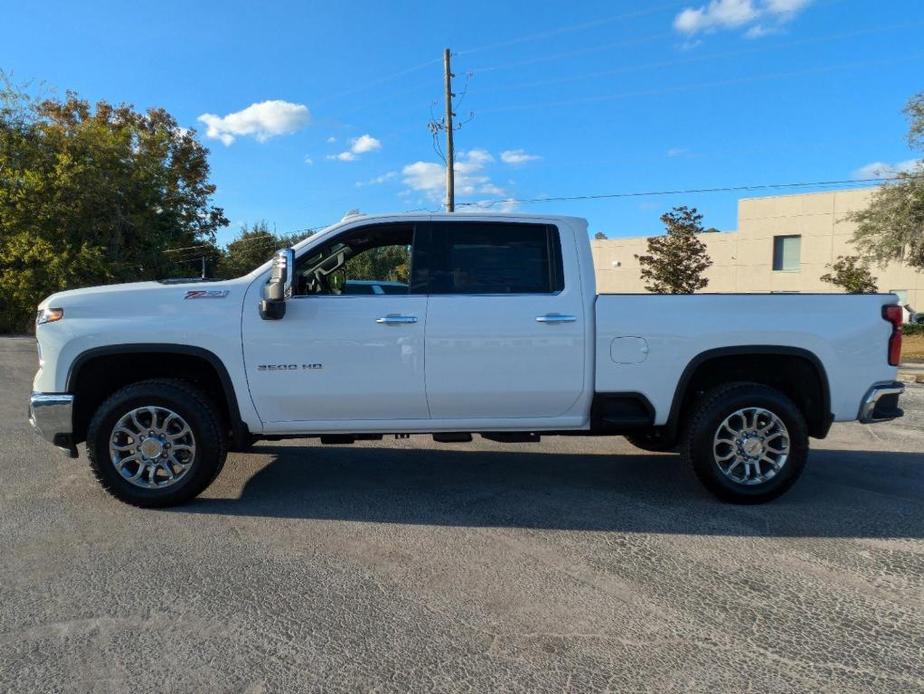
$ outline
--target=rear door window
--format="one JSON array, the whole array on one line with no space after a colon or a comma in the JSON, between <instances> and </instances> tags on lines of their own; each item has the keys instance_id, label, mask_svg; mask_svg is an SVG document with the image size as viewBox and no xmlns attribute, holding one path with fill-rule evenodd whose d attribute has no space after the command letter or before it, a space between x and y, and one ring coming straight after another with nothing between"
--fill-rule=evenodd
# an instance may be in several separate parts
<instances>
[{"instance_id":1,"label":"rear door window","mask_svg":"<svg viewBox=\"0 0 924 694\"><path fill-rule=\"evenodd\" d=\"M434 294L552 294L563 288L559 234L556 228L550 225L494 222L437 222L432 227L431 243L428 255L429 273L429 293Z\"/></svg>"}]
</instances>

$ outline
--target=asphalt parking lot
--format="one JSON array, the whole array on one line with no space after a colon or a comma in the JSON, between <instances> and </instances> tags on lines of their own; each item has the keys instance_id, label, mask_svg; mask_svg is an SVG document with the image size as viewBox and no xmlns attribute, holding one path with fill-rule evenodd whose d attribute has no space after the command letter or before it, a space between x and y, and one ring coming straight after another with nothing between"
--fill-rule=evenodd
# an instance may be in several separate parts
<instances>
[{"instance_id":1,"label":"asphalt parking lot","mask_svg":"<svg viewBox=\"0 0 924 694\"><path fill-rule=\"evenodd\" d=\"M924 385L907 386L905 419L876 426L836 425L827 441L816 442L806 474L790 493L770 505L746 508L723 505L706 494L672 455L641 454L621 439L549 438L538 444L437 444L425 437L341 447L299 442L260 443L251 454L234 454L207 494L188 506L167 511L135 510L108 497L92 479L84 459L69 461L33 436L24 415L36 358L32 340L0 340L0 691L587 691L924 691Z\"/></svg>"}]
</instances>

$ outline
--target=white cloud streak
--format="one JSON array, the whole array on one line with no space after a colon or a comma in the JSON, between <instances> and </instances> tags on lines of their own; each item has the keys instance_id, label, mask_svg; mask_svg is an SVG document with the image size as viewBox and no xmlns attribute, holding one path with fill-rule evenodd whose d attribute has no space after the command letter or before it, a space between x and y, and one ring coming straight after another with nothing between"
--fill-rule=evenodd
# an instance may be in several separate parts
<instances>
[{"instance_id":1,"label":"white cloud streak","mask_svg":"<svg viewBox=\"0 0 924 694\"><path fill-rule=\"evenodd\" d=\"M501 153L500 157L503 162L509 165L521 165L533 161L540 160L542 156L527 153L524 149L517 149L515 150L506 150Z\"/></svg>"},{"instance_id":2,"label":"white cloud streak","mask_svg":"<svg viewBox=\"0 0 924 694\"><path fill-rule=\"evenodd\" d=\"M785 24L791 21L810 4L811 0L711 0L707 4L697 7L687 7L675 16L673 26L676 31L687 36L724 30L730 30L747 28L745 34L746 38L757 38L776 32Z\"/></svg>"},{"instance_id":3,"label":"white cloud streak","mask_svg":"<svg viewBox=\"0 0 924 694\"><path fill-rule=\"evenodd\" d=\"M357 181L354 185L358 188L373 185L380 185L395 179L400 174L396 171L389 171L383 174L364 181Z\"/></svg>"},{"instance_id":4,"label":"white cloud streak","mask_svg":"<svg viewBox=\"0 0 924 694\"><path fill-rule=\"evenodd\" d=\"M350 140L350 147L349 149L334 155L328 155L327 159L346 161L355 161L360 155L381 149L381 141L369 134L365 134Z\"/></svg>"},{"instance_id":5,"label":"white cloud streak","mask_svg":"<svg viewBox=\"0 0 924 694\"><path fill-rule=\"evenodd\" d=\"M226 146L231 145L238 137L253 136L258 142L264 142L272 137L293 133L308 124L310 120L310 112L307 106L280 100L270 100L252 104L240 111L221 116L209 113L199 115L198 120L206 125L206 137L219 140Z\"/></svg>"},{"instance_id":6,"label":"white cloud streak","mask_svg":"<svg viewBox=\"0 0 924 694\"><path fill-rule=\"evenodd\" d=\"M901 173L911 173L919 171L924 171L924 160L915 160L914 159L893 163L888 163L879 161L870 163L857 169L853 173L854 179L892 178Z\"/></svg>"}]
</instances>

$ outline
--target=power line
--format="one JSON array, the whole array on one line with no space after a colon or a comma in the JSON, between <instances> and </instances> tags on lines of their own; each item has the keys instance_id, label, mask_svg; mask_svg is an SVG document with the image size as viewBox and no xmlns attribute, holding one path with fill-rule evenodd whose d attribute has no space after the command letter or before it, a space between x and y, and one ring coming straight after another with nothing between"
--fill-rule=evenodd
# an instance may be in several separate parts
<instances>
[{"instance_id":1,"label":"power line","mask_svg":"<svg viewBox=\"0 0 924 694\"><path fill-rule=\"evenodd\" d=\"M861 36L885 32L897 29L923 26L924 22L918 21L888 25L852 32L846 32L741 50L703 55L680 59L659 61L634 65L630 64L607 70L577 74L565 77L526 83L502 85L504 89L524 89L561 84L583 80L630 72L698 63L750 55L787 48L855 38ZM473 70L474 75L485 70ZM501 66L490 70L504 68Z\"/></svg>"},{"instance_id":2,"label":"power line","mask_svg":"<svg viewBox=\"0 0 924 694\"><path fill-rule=\"evenodd\" d=\"M569 33L597 27L622 20L645 16L669 9L680 9L682 4L674 2L658 6L589 21L533 34L526 35L503 41L456 52L455 55L466 55L548 38L565 33ZM314 103L322 103L367 90L371 87L375 87L443 62L441 58L436 58L408 67L369 82L329 95L321 97Z\"/></svg>"},{"instance_id":3,"label":"power line","mask_svg":"<svg viewBox=\"0 0 924 694\"><path fill-rule=\"evenodd\" d=\"M842 185L863 185L880 184L891 181L901 180L902 176L881 178L851 179L808 182L763 184L719 187L636 192L628 192L566 196L550 196L527 199L509 198L456 203L460 206L481 207L490 207L496 204L522 204L585 200L664 196L686 194L699 194L725 192L744 192L761 190L806 187L820 187ZM923 174L911 174L914 178Z\"/></svg>"},{"instance_id":4,"label":"power line","mask_svg":"<svg viewBox=\"0 0 924 694\"><path fill-rule=\"evenodd\" d=\"M475 74L513 69L545 62L549 62L564 58L607 50L613 48L631 46L673 36L673 32L661 32L656 34L631 39L627 39L554 54L548 54L533 58L508 62L474 69L470 71Z\"/></svg>"},{"instance_id":5,"label":"power line","mask_svg":"<svg viewBox=\"0 0 924 694\"><path fill-rule=\"evenodd\" d=\"M382 84L394 80L438 63L443 59L433 59L398 71L364 84L327 96L315 101L314 103L321 103L353 94Z\"/></svg>"},{"instance_id":6,"label":"power line","mask_svg":"<svg viewBox=\"0 0 924 694\"><path fill-rule=\"evenodd\" d=\"M569 33L597 27L619 21L654 14L667 9L680 9L682 4L674 2L635 11L592 20L573 25L522 36L457 52L456 55L460 56L499 48L503 48L522 43L545 39L565 33Z\"/></svg>"},{"instance_id":7,"label":"power line","mask_svg":"<svg viewBox=\"0 0 924 694\"><path fill-rule=\"evenodd\" d=\"M918 59L924 57L924 53L920 52L898 58L837 64L796 71L774 73L706 82L681 84L670 87L577 98L566 100L520 104L479 110L479 114L565 106L587 103L594 103L625 98L661 95L704 88L742 84L766 80L783 79L810 74L817 74L846 69L885 65Z\"/></svg>"},{"instance_id":8,"label":"power line","mask_svg":"<svg viewBox=\"0 0 924 694\"><path fill-rule=\"evenodd\" d=\"M229 242L237 245L255 242L268 242L279 238L274 234L268 232L246 238L242 238ZM204 243L197 245L166 249L162 252L171 253L185 251L190 251L200 249L204 249L219 248L213 244ZM326 227L321 226L298 229L283 234L280 236L290 236L310 232L315 232Z\"/></svg>"}]
</instances>

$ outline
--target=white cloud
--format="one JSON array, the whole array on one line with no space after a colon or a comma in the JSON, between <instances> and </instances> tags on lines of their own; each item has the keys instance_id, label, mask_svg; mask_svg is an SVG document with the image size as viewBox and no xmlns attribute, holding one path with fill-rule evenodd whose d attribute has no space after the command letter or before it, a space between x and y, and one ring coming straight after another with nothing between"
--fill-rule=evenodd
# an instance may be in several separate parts
<instances>
[{"instance_id":1,"label":"white cloud","mask_svg":"<svg viewBox=\"0 0 924 694\"><path fill-rule=\"evenodd\" d=\"M707 4L697 7L687 7L675 16L673 24L675 30L684 35L691 36L697 34L748 27L745 36L749 38L758 38L775 32L784 24L791 21L810 4L811 0L711 0Z\"/></svg>"},{"instance_id":2,"label":"white cloud","mask_svg":"<svg viewBox=\"0 0 924 694\"><path fill-rule=\"evenodd\" d=\"M374 151L381 149L381 142L368 134L365 134L351 140L351 146L350 150L355 154L359 154Z\"/></svg>"},{"instance_id":3,"label":"white cloud","mask_svg":"<svg viewBox=\"0 0 924 694\"><path fill-rule=\"evenodd\" d=\"M766 0L766 7L770 12L778 15L793 14L797 13L810 4L811 0Z\"/></svg>"},{"instance_id":4,"label":"white cloud","mask_svg":"<svg viewBox=\"0 0 924 694\"><path fill-rule=\"evenodd\" d=\"M290 134L307 125L310 120L310 112L307 106L280 100L269 100L253 104L240 111L221 116L209 113L201 114L197 119L207 126L206 136L212 139L217 139L227 146L233 143L238 136L253 136L261 143L275 136Z\"/></svg>"},{"instance_id":5,"label":"white cloud","mask_svg":"<svg viewBox=\"0 0 924 694\"><path fill-rule=\"evenodd\" d=\"M441 197L445 182L444 166L433 162L418 161L402 167L403 183L413 190L424 192L437 199Z\"/></svg>"},{"instance_id":6,"label":"white cloud","mask_svg":"<svg viewBox=\"0 0 924 694\"><path fill-rule=\"evenodd\" d=\"M368 134L365 134L350 140L350 148L335 155L328 155L327 159L346 161L354 161L362 154L378 150L382 147L380 140Z\"/></svg>"},{"instance_id":7,"label":"white cloud","mask_svg":"<svg viewBox=\"0 0 924 694\"><path fill-rule=\"evenodd\" d=\"M329 136L326 140L327 143L336 143L337 139L337 138L333 136Z\"/></svg>"},{"instance_id":8,"label":"white cloud","mask_svg":"<svg viewBox=\"0 0 924 694\"><path fill-rule=\"evenodd\" d=\"M314 164L313 160L310 156L306 156L304 159L304 163L310 166Z\"/></svg>"},{"instance_id":9,"label":"white cloud","mask_svg":"<svg viewBox=\"0 0 924 694\"><path fill-rule=\"evenodd\" d=\"M501 196L506 194L505 190L494 183L484 170L487 165L494 162L494 158L488 151L481 149L472 149L460 153L454 165L456 195L468 197L478 194ZM433 201L441 201L445 194L445 166L435 162L417 161L402 168L403 183L412 190L422 192Z\"/></svg>"},{"instance_id":10,"label":"white cloud","mask_svg":"<svg viewBox=\"0 0 924 694\"><path fill-rule=\"evenodd\" d=\"M466 151L462 151L455 163L455 169L458 171L477 171L483 168L485 164L494 162L494 158L487 150L481 149L474 149Z\"/></svg>"},{"instance_id":11,"label":"white cloud","mask_svg":"<svg viewBox=\"0 0 924 694\"><path fill-rule=\"evenodd\" d=\"M365 181L356 181L355 186L359 188L371 185L380 185L392 180L398 176L398 171L388 171L388 172Z\"/></svg>"},{"instance_id":12,"label":"white cloud","mask_svg":"<svg viewBox=\"0 0 924 694\"><path fill-rule=\"evenodd\" d=\"M711 0L710 4L695 8L687 8L681 11L674 19L674 28L681 33L690 34L717 28L733 28L744 25L758 18L759 12L750 0Z\"/></svg>"},{"instance_id":13,"label":"white cloud","mask_svg":"<svg viewBox=\"0 0 924 694\"><path fill-rule=\"evenodd\" d=\"M857 169L853 173L853 177L857 179L892 178L901 173L910 173L920 170L924 170L924 160L911 160L893 163L888 163L879 161L870 163Z\"/></svg>"},{"instance_id":14,"label":"white cloud","mask_svg":"<svg viewBox=\"0 0 924 694\"><path fill-rule=\"evenodd\" d=\"M677 147L672 147L665 152L666 156L672 158L684 156L690 153L687 148Z\"/></svg>"},{"instance_id":15,"label":"white cloud","mask_svg":"<svg viewBox=\"0 0 924 694\"><path fill-rule=\"evenodd\" d=\"M507 192L504 189L491 182L480 185L477 192L484 194L493 195L503 195Z\"/></svg>"},{"instance_id":16,"label":"white cloud","mask_svg":"<svg viewBox=\"0 0 924 694\"><path fill-rule=\"evenodd\" d=\"M761 24L756 24L748 29L744 34L745 38L752 39L761 38L772 33L776 33L777 29L776 27L767 27Z\"/></svg>"},{"instance_id":17,"label":"white cloud","mask_svg":"<svg viewBox=\"0 0 924 694\"><path fill-rule=\"evenodd\" d=\"M541 156L527 153L524 149L517 149L515 150L506 150L501 153L500 157L503 162L510 165L518 165L541 159Z\"/></svg>"}]
</instances>

